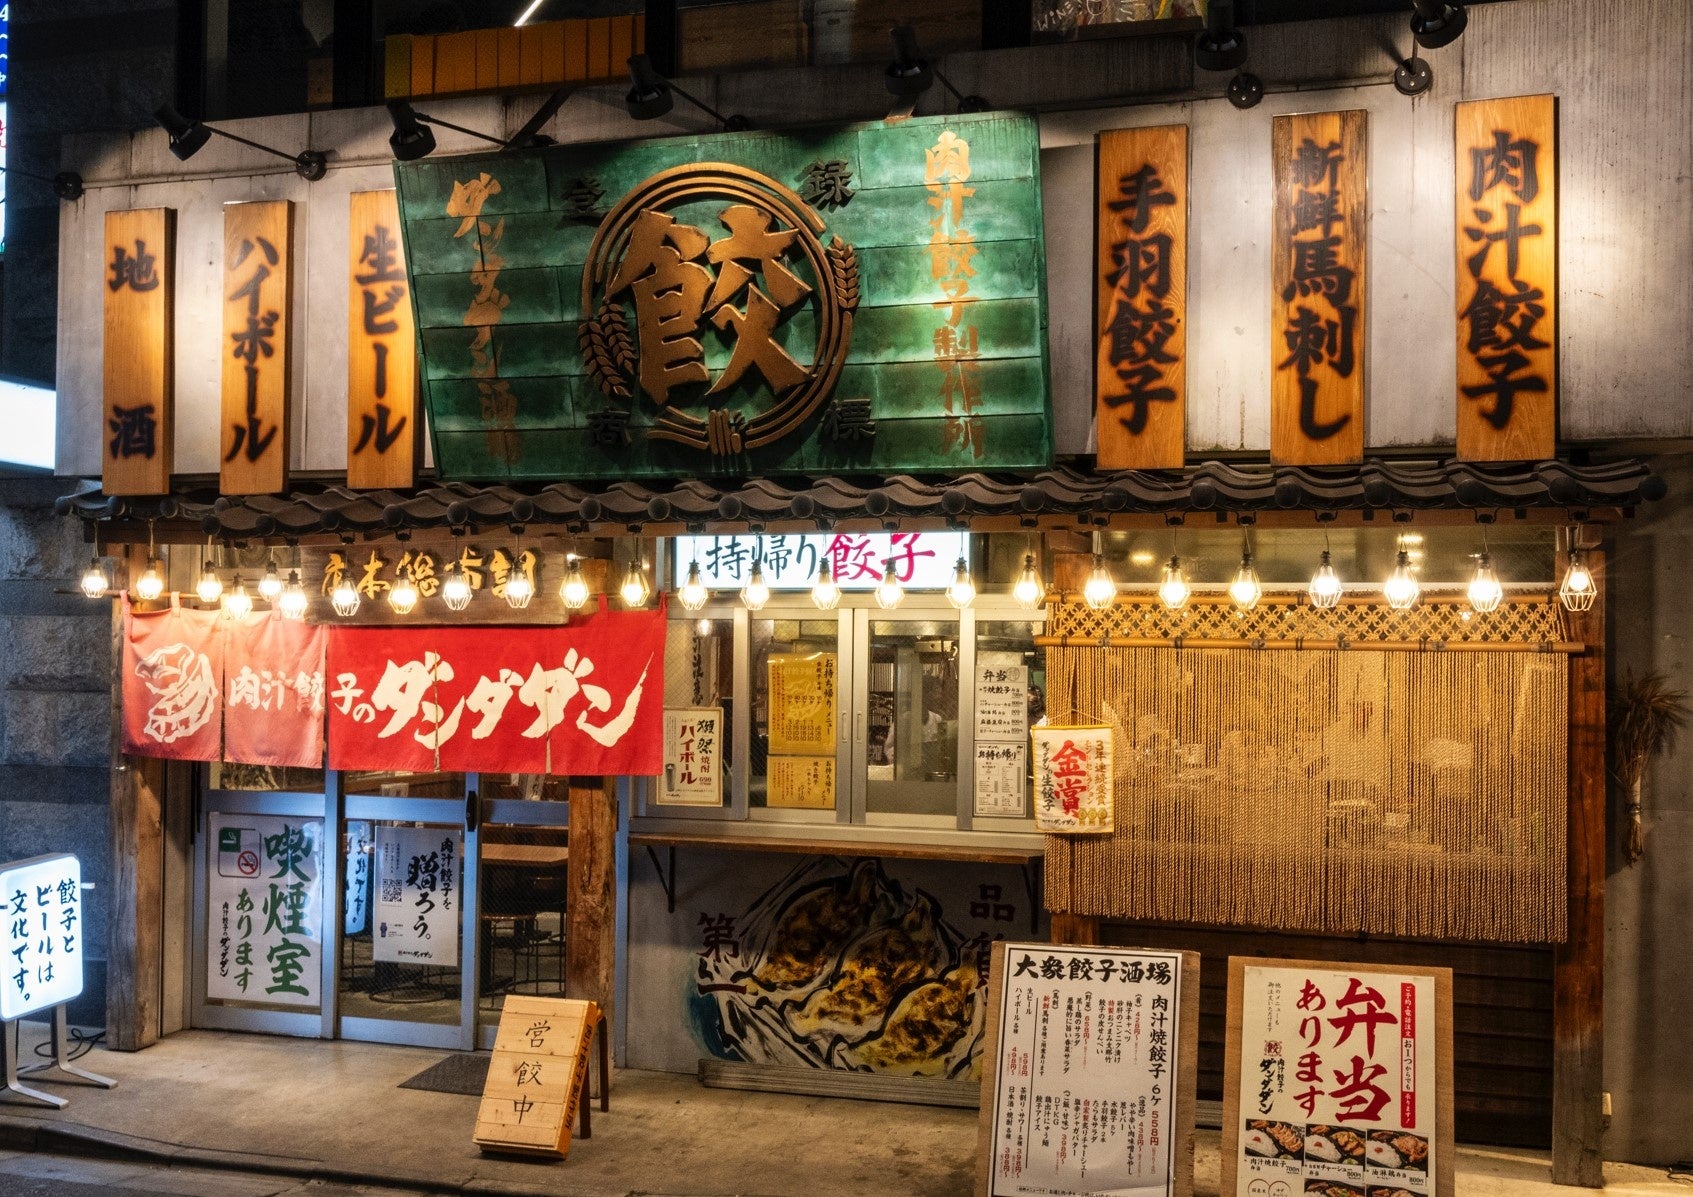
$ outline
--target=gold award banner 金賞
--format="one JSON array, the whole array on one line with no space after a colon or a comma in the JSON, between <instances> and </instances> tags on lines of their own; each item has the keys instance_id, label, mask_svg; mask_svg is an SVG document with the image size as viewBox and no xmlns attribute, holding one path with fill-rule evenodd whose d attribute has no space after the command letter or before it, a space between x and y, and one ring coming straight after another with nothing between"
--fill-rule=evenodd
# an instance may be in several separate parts
<instances>
[{"instance_id":1,"label":"gold award banner \u91d1\u8cde","mask_svg":"<svg viewBox=\"0 0 1693 1197\"><path fill-rule=\"evenodd\" d=\"M963 114L784 133L751 132L401 163L395 167L436 463L446 478L591 478L1047 467L1052 457L1046 358L1045 280L1036 124L1024 114Z\"/></svg>"}]
</instances>

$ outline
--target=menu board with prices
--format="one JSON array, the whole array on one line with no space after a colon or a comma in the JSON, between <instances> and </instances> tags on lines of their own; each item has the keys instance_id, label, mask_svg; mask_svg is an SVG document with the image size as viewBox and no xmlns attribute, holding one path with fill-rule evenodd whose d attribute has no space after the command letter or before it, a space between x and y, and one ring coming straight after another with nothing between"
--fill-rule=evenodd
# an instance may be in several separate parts
<instances>
[{"instance_id":1,"label":"menu board with prices","mask_svg":"<svg viewBox=\"0 0 1693 1197\"><path fill-rule=\"evenodd\" d=\"M986 654L975 670L974 771L974 815L990 817L1022 817L1026 814L1028 779L1027 756L1028 732L1028 666L992 659L1003 654Z\"/></svg>"},{"instance_id":2,"label":"menu board with prices","mask_svg":"<svg viewBox=\"0 0 1693 1197\"><path fill-rule=\"evenodd\" d=\"M836 655L832 653L774 654L768 659L768 732L769 752L774 755L816 755L834 752L836 739Z\"/></svg>"},{"instance_id":3,"label":"menu board with prices","mask_svg":"<svg viewBox=\"0 0 1693 1197\"><path fill-rule=\"evenodd\" d=\"M1037 829L1050 833L1110 833L1113 829L1114 794L1113 790L1112 727L1100 726L1036 727L1031 732L1034 760L1034 788Z\"/></svg>"},{"instance_id":4,"label":"menu board with prices","mask_svg":"<svg viewBox=\"0 0 1693 1197\"><path fill-rule=\"evenodd\" d=\"M208 869L206 998L213 1000L315 1007L319 1006L324 944L321 876L323 819L213 812L210 816L210 856Z\"/></svg>"},{"instance_id":5,"label":"menu board with prices","mask_svg":"<svg viewBox=\"0 0 1693 1197\"><path fill-rule=\"evenodd\" d=\"M1452 1193L1453 1125L1451 978L1450 969L1243 958L1230 958L1225 1070L1221 1193L1243 1197L1448 1197Z\"/></svg>"},{"instance_id":6,"label":"menu board with prices","mask_svg":"<svg viewBox=\"0 0 1693 1197\"><path fill-rule=\"evenodd\" d=\"M377 883L373 953L376 962L456 967L459 961L459 929L462 916L460 870L463 831L447 827L402 827L379 823L376 831Z\"/></svg>"},{"instance_id":7,"label":"menu board with prices","mask_svg":"<svg viewBox=\"0 0 1693 1197\"><path fill-rule=\"evenodd\" d=\"M1185 1197L1192 1189L1200 957L1191 952L1001 942L994 944L990 974L976 1190L977 1197L1078 1197L1103 1194Z\"/></svg>"}]
</instances>

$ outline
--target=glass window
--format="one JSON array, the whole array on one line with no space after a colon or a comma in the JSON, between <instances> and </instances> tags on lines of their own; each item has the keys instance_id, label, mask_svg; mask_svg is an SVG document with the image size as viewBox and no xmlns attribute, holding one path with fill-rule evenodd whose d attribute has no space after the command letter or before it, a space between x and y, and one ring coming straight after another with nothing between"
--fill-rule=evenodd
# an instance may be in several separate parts
<instances>
[{"instance_id":1,"label":"glass window","mask_svg":"<svg viewBox=\"0 0 1693 1197\"><path fill-rule=\"evenodd\" d=\"M398 771L347 772L344 781L345 794L392 797L435 798L462 798L466 792L466 775L462 773L419 773Z\"/></svg>"},{"instance_id":2,"label":"glass window","mask_svg":"<svg viewBox=\"0 0 1693 1197\"><path fill-rule=\"evenodd\" d=\"M954 815L958 807L959 622L955 619L928 620L871 620L867 659L866 811L871 814Z\"/></svg>"},{"instance_id":3,"label":"glass window","mask_svg":"<svg viewBox=\"0 0 1693 1197\"><path fill-rule=\"evenodd\" d=\"M347 884L339 975L339 1005L344 1016L452 1025L460 1021L463 829L458 827L379 820L347 819L340 839Z\"/></svg>"},{"instance_id":4,"label":"glass window","mask_svg":"<svg viewBox=\"0 0 1693 1197\"><path fill-rule=\"evenodd\" d=\"M835 768L841 673L838 658L838 620L833 613L814 619L753 619L749 621L750 665L752 684L749 803L754 808L807 810L817 812L817 817L832 819L839 801Z\"/></svg>"},{"instance_id":5,"label":"glass window","mask_svg":"<svg viewBox=\"0 0 1693 1197\"><path fill-rule=\"evenodd\" d=\"M1029 757L1029 727L1041 724L1047 717L1044 649L1034 643L1040 625L1027 620L977 620L974 686L974 814L976 818L1032 818L1032 767Z\"/></svg>"}]
</instances>

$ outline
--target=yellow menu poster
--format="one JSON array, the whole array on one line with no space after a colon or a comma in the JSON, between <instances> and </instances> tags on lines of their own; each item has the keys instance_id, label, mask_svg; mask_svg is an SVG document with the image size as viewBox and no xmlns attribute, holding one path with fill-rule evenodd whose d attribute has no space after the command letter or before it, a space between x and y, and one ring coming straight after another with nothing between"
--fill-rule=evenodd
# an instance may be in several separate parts
<instances>
[{"instance_id":1,"label":"yellow menu poster","mask_svg":"<svg viewBox=\"0 0 1693 1197\"><path fill-rule=\"evenodd\" d=\"M768 761L767 805L772 808L818 809L829 810L835 808L835 757L783 757L771 756Z\"/></svg>"},{"instance_id":2,"label":"yellow menu poster","mask_svg":"<svg viewBox=\"0 0 1693 1197\"><path fill-rule=\"evenodd\" d=\"M768 750L771 755L833 755L836 745L836 655L832 653L771 655L768 660Z\"/></svg>"}]
</instances>

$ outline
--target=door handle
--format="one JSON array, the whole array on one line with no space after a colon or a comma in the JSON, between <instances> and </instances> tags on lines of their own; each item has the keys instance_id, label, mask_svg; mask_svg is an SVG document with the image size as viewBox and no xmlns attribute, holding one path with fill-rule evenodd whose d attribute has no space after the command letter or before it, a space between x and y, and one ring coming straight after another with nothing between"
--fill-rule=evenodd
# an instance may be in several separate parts
<instances>
[{"instance_id":1,"label":"door handle","mask_svg":"<svg viewBox=\"0 0 1693 1197\"><path fill-rule=\"evenodd\" d=\"M470 790L467 794L465 810L465 824L468 831L475 833L479 828L481 817L481 810L478 791Z\"/></svg>"}]
</instances>

